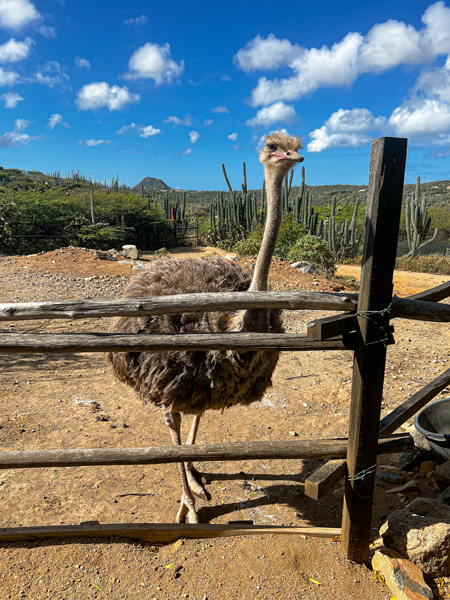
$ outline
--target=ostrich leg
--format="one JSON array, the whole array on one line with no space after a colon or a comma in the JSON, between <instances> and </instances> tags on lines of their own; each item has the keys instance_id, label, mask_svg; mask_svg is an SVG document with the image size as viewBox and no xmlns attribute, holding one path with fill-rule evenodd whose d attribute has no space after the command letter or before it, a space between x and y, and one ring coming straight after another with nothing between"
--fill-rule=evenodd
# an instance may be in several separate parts
<instances>
[{"instance_id":1,"label":"ostrich leg","mask_svg":"<svg viewBox=\"0 0 450 600\"><path fill-rule=\"evenodd\" d=\"M183 492L182 495L180 506L176 519L177 524L185 522L187 515L189 523L198 523L198 517L195 508L195 502L188 481L185 464L184 462L178 463ZM180 413L172 412L168 410L164 407L164 416L166 424L169 428L174 446L175 445L181 445L181 437L180 433L181 423L181 417Z\"/></svg>"},{"instance_id":2,"label":"ostrich leg","mask_svg":"<svg viewBox=\"0 0 450 600\"><path fill-rule=\"evenodd\" d=\"M200 475L191 462L185 463L185 465L188 483L193 495L204 500L208 500L208 494L201 482ZM191 427L186 443L187 445L191 445L195 443L199 425L201 415L195 415Z\"/></svg>"}]
</instances>

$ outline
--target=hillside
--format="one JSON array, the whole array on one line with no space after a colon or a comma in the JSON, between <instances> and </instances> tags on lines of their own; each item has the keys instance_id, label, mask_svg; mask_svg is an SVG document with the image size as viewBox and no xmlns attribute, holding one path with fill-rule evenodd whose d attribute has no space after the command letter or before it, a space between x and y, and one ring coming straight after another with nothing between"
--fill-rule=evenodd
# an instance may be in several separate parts
<instances>
[{"instance_id":1,"label":"hillside","mask_svg":"<svg viewBox=\"0 0 450 600\"><path fill-rule=\"evenodd\" d=\"M132 188L132 191L136 193L140 193L141 189L156 191L169 191L172 189L160 179L151 177L146 177L140 181L137 185Z\"/></svg>"}]
</instances>

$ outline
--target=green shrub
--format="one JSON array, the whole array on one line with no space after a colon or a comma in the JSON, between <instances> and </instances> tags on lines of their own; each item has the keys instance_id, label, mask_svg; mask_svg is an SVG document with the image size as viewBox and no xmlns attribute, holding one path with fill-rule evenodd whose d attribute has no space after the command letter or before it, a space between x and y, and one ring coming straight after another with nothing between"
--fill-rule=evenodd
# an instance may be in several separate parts
<instances>
[{"instance_id":1,"label":"green shrub","mask_svg":"<svg viewBox=\"0 0 450 600\"><path fill-rule=\"evenodd\" d=\"M106 250L112 247L119 247L134 240L135 233L133 228L122 226L111 226L106 223L100 223L93 225L87 225L82 227L77 233L76 239L84 246L97 249Z\"/></svg>"},{"instance_id":2,"label":"green shrub","mask_svg":"<svg viewBox=\"0 0 450 600\"><path fill-rule=\"evenodd\" d=\"M288 256L289 260L294 261L308 261L320 267L324 270L331 274L334 274L336 270L336 265L334 256L329 245L323 240L314 236L307 235L300 238L292 248Z\"/></svg>"},{"instance_id":3,"label":"green shrub","mask_svg":"<svg viewBox=\"0 0 450 600\"><path fill-rule=\"evenodd\" d=\"M293 215L288 215L283 215L282 221L276 247L274 253L274 255L284 259L287 259L291 249L298 240L307 233L303 223L295 223ZM240 255L250 255L254 256L258 254L263 236L264 232L264 228L260 225L257 229L253 231L247 239L237 242L233 247L233 251Z\"/></svg>"},{"instance_id":4,"label":"green shrub","mask_svg":"<svg viewBox=\"0 0 450 600\"><path fill-rule=\"evenodd\" d=\"M256 239L252 237L247 238L238 242L233 246L233 250L237 255L242 256L246 255L255 256L257 255L260 249L261 244L261 240Z\"/></svg>"}]
</instances>

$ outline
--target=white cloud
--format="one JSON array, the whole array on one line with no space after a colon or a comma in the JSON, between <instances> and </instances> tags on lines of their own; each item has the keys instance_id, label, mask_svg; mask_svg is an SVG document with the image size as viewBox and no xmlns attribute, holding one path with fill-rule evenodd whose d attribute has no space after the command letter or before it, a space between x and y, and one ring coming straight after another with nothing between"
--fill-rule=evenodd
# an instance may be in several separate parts
<instances>
[{"instance_id":1,"label":"white cloud","mask_svg":"<svg viewBox=\"0 0 450 600\"><path fill-rule=\"evenodd\" d=\"M192 131L190 132L189 133L189 138L191 143L194 144L197 142L200 136L199 132L197 131Z\"/></svg>"},{"instance_id":2,"label":"white cloud","mask_svg":"<svg viewBox=\"0 0 450 600\"><path fill-rule=\"evenodd\" d=\"M75 65L80 68L90 69L91 67L90 61L86 59L87 58L77 56L75 59Z\"/></svg>"},{"instance_id":3,"label":"white cloud","mask_svg":"<svg viewBox=\"0 0 450 600\"><path fill-rule=\"evenodd\" d=\"M238 135L236 132L233 132L233 133L227 136L229 140L234 141L238 140L237 139Z\"/></svg>"},{"instance_id":4,"label":"white cloud","mask_svg":"<svg viewBox=\"0 0 450 600\"><path fill-rule=\"evenodd\" d=\"M20 77L18 73L14 71L10 71L6 70L1 67L0 68L0 86L11 85L15 85L13 84L17 83Z\"/></svg>"},{"instance_id":5,"label":"white cloud","mask_svg":"<svg viewBox=\"0 0 450 600\"><path fill-rule=\"evenodd\" d=\"M445 102L450 102L450 56L449 56L443 68L439 69L426 70L422 72L417 81L415 87L416 91L422 92L429 97L436 97Z\"/></svg>"},{"instance_id":6,"label":"white cloud","mask_svg":"<svg viewBox=\"0 0 450 600\"><path fill-rule=\"evenodd\" d=\"M147 23L149 18L145 15L141 15L141 16L135 18L131 18L124 21L124 24L128 25L137 26L135 27L141 26Z\"/></svg>"},{"instance_id":7,"label":"white cloud","mask_svg":"<svg viewBox=\"0 0 450 600\"><path fill-rule=\"evenodd\" d=\"M131 103L137 103L140 99L140 95L131 93L127 87L121 87L116 85L112 86L105 82L95 82L84 86L79 91L75 103L80 110L95 110L106 107L111 111L116 110L121 110Z\"/></svg>"},{"instance_id":8,"label":"white cloud","mask_svg":"<svg viewBox=\"0 0 450 600\"><path fill-rule=\"evenodd\" d=\"M55 113L50 116L47 126L50 130L53 130L57 125L61 125L66 128L70 128L68 124L64 122L62 115L58 113Z\"/></svg>"},{"instance_id":9,"label":"white cloud","mask_svg":"<svg viewBox=\"0 0 450 600\"><path fill-rule=\"evenodd\" d=\"M297 58L303 51L301 47L296 44L294 45L287 39L281 40L271 33L265 39L258 35L252 40L247 43L245 47L239 50L233 58L234 63L243 71L248 72L259 70L275 70L283 66L289 66L294 58Z\"/></svg>"},{"instance_id":10,"label":"white cloud","mask_svg":"<svg viewBox=\"0 0 450 600\"><path fill-rule=\"evenodd\" d=\"M180 154L182 155L180 156L190 155L192 152L192 148L188 148Z\"/></svg>"},{"instance_id":11,"label":"white cloud","mask_svg":"<svg viewBox=\"0 0 450 600\"><path fill-rule=\"evenodd\" d=\"M355 108L350 110L340 109L332 114L322 127L311 132L310 136L312 140L307 147L308 151L313 152L319 152L332 147L359 147L365 145L370 142L371 136L371 132L385 128L387 124L387 119L383 117L376 117L368 110L364 108Z\"/></svg>"},{"instance_id":12,"label":"white cloud","mask_svg":"<svg viewBox=\"0 0 450 600\"><path fill-rule=\"evenodd\" d=\"M355 32L350 32L341 40L329 47L313 48L305 48L286 40L281 40L271 34L265 39L258 36L252 40L235 55L235 63L246 72L261 70L273 70L287 66L292 69L292 75L286 78L276 79L260 78L251 95L251 102L254 106L271 104L277 101L294 101L322 87L337 87L350 86L362 73L380 73L394 68L400 65L413 65L424 64L450 52L450 8L440 1L429 6L421 18L425 26L419 29L401 21L391 20L374 25L365 36Z\"/></svg>"},{"instance_id":13,"label":"white cloud","mask_svg":"<svg viewBox=\"0 0 450 600\"><path fill-rule=\"evenodd\" d=\"M413 26L394 20L390 20L384 23L377 24L369 31L360 49L358 60L360 72L382 72L395 67L400 64L421 64L429 60L430 55L422 41L422 36Z\"/></svg>"},{"instance_id":14,"label":"white cloud","mask_svg":"<svg viewBox=\"0 0 450 600\"><path fill-rule=\"evenodd\" d=\"M24 134L24 129L29 126L30 122L24 119L16 119L13 130L2 135L0 133L0 147L5 147L18 148L26 145L32 140L37 139L34 137L32 137L25 133Z\"/></svg>"},{"instance_id":15,"label":"white cloud","mask_svg":"<svg viewBox=\"0 0 450 600\"><path fill-rule=\"evenodd\" d=\"M276 102L270 106L260 109L254 117L246 121L246 125L253 127L258 126L268 127L278 122L292 123L296 115L294 108L281 102Z\"/></svg>"},{"instance_id":16,"label":"white cloud","mask_svg":"<svg viewBox=\"0 0 450 600\"><path fill-rule=\"evenodd\" d=\"M9 29L18 31L35 22L42 20L42 17L34 5L28 0L0 0L0 28Z\"/></svg>"},{"instance_id":17,"label":"white cloud","mask_svg":"<svg viewBox=\"0 0 450 600\"><path fill-rule=\"evenodd\" d=\"M227 114L230 112L228 108L225 106L221 105L210 109L210 111L219 114Z\"/></svg>"},{"instance_id":18,"label":"white cloud","mask_svg":"<svg viewBox=\"0 0 450 600\"><path fill-rule=\"evenodd\" d=\"M192 126L192 119L191 115L188 114L182 119L176 116L171 115L171 116L164 120L165 123L172 123L176 125Z\"/></svg>"},{"instance_id":19,"label":"white cloud","mask_svg":"<svg viewBox=\"0 0 450 600\"><path fill-rule=\"evenodd\" d=\"M160 45L153 43L147 43L134 52L129 61L129 72L124 75L124 78L132 80L139 79L153 79L157 86L165 82L169 83L179 78L184 71L184 61L176 62L171 58L169 44Z\"/></svg>"},{"instance_id":20,"label":"white cloud","mask_svg":"<svg viewBox=\"0 0 450 600\"><path fill-rule=\"evenodd\" d=\"M232 78L228 75L223 75L222 77L221 75L220 81L223 82L231 82L232 80Z\"/></svg>"},{"instance_id":21,"label":"white cloud","mask_svg":"<svg viewBox=\"0 0 450 600\"><path fill-rule=\"evenodd\" d=\"M16 41L13 37L9 41L1 45L0 46L0 63L15 63L25 59L28 57L31 47L33 42L31 38L27 38L23 41Z\"/></svg>"},{"instance_id":22,"label":"white cloud","mask_svg":"<svg viewBox=\"0 0 450 600\"><path fill-rule=\"evenodd\" d=\"M16 93L10 92L6 92L8 93L3 94L0 98L4 103L4 107L8 109L13 109L17 107L18 103L24 100L24 98L18 94Z\"/></svg>"},{"instance_id":23,"label":"white cloud","mask_svg":"<svg viewBox=\"0 0 450 600\"><path fill-rule=\"evenodd\" d=\"M69 75L65 72L63 70L59 62L55 61L48 61L42 66L38 66L33 80L43 85L47 85L48 87L53 88L58 86L65 87L69 80Z\"/></svg>"},{"instance_id":24,"label":"white cloud","mask_svg":"<svg viewBox=\"0 0 450 600\"><path fill-rule=\"evenodd\" d=\"M419 99L417 100L412 100L399 107L394 110L389 118L389 123L396 135L412 138L416 142L423 140L434 145L440 145L450 143L450 104L436 99Z\"/></svg>"},{"instance_id":25,"label":"white cloud","mask_svg":"<svg viewBox=\"0 0 450 600\"><path fill-rule=\"evenodd\" d=\"M85 145L88 147L93 147L106 144L111 144L111 142L110 140L98 139L89 139L85 141Z\"/></svg>"},{"instance_id":26,"label":"white cloud","mask_svg":"<svg viewBox=\"0 0 450 600\"><path fill-rule=\"evenodd\" d=\"M209 126L214 123L213 119L207 118L204 121L204 126Z\"/></svg>"},{"instance_id":27,"label":"white cloud","mask_svg":"<svg viewBox=\"0 0 450 600\"><path fill-rule=\"evenodd\" d=\"M356 78L358 73L356 63L358 50L362 43L362 36L357 33L350 33L340 42L335 44L330 48L324 46L318 49L305 50L300 58L294 60L291 65L295 75L289 78L270 80L264 77L260 78L256 87L252 92L251 104L255 106L271 104L279 100L292 101L310 93L323 86L343 86L350 85Z\"/></svg>"},{"instance_id":28,"label":"white cloud","mask_svg":"<svg viewBox=\"0 0 450 600\"><path fill-rule=\"evenodd\" d=\"M156 128L151 125L149 125L143 127L141 132L140 132L139 136L145 138L151 137L162 133L161 129Z\"/></svg>"},{"instance_id":29,"label":"white cloud","mask_svg":"<svg viewBox=\"0 0 450 600\"><path fill-rule=\"evenodd\" d=\"M162 130L156 128L151 125L143 126L137 124L133 122L129 125L124 126L115 132L118 135L128 135L135 132L139 134L139 137L148 138L163 133Z\"/></svg>"},{"instance_id":30,"label":"white cloud","mask_svg":"<svg viewBox=\"0 0 450 600\"><path fill-rule=\"evenodd\" d=\"M436 56L442 54L450 53L450 38L449 34L450 28L450 10L442 0L429 6L422 17L422 22L426 25L423 34L425 42L429 47L432 53Z\"/></svg>"}]
</instances>

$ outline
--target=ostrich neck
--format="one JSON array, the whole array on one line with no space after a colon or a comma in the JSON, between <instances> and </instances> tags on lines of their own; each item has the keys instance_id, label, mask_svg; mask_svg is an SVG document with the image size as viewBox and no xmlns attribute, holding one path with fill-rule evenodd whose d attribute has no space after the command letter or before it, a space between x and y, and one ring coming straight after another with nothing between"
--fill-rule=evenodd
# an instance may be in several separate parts
<instances>
[{"instance_id":1,"label":"ostrich neck","mask_svg":"<svg viewBox=\"0 0 450 600\"><path fill-rule=\"evenodd\" d=\"M266 171L267 195L267 213L266 224L263 238L257 260L249 291L268 291L268 278L271 261L275 248L281 223L282 213L281 197L283 177L279 175L271 173ZM244 331L268 332L270 328L270 309L248 309L240 312L233 324L233 330Z\"/></svg>"},{"instance_id":2,"label":"ostrich neck","mask_svg":"<svg viewBox=\"0 0 450 600\"><path fill-rule=\"evenodd\" d=\"M268 291L268 278L271 261L276 245L281 223L282 213L282 206L281 199L283 176L266 171L267 195L267 213L266 224L262 241L249 291Z\"/></svg>"}]
</instances>

